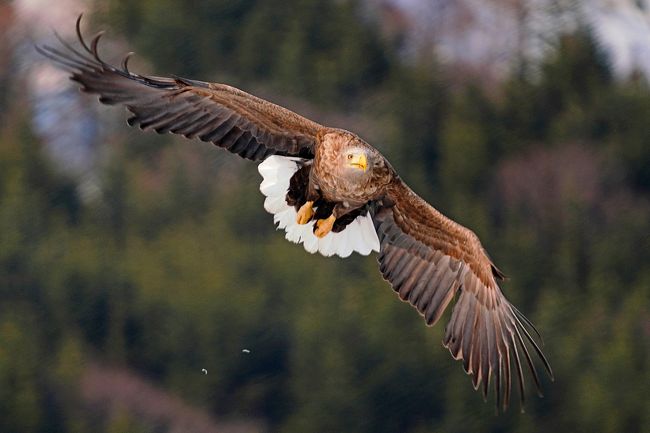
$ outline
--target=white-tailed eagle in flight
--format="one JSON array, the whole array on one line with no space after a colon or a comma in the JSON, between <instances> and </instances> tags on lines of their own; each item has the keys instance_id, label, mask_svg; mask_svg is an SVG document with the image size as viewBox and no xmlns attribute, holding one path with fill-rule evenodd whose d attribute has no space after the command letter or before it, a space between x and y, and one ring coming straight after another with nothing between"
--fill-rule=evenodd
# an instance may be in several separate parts
<instances>
[{"instance_id":1,"label":"white-tailed eagle in flight","mask_svg":"<svg viewBox=\"0 0 650 433\"><path fill-rule=\"evenodd\" d=\"M127 69L128 55L119 68L105 63L98 54L97 46L101 33L87 45L80 32L80 18L77 22L79 45L73 46L59 38L61 45L37 47L40 52L71 73L71 79L79 83L83 91L98 95L101 103L124 105L132 114L127 124L160 133L170 132L212 143L246 159L258 162L263 181L259 189L266 197L264 205L290 241L303 244L307 252L346 257L355 251L365 256L376 250L381 273L402 300L414 306L429 325L434 325L455 297L455 303L443 342L454 358L462 360L465 371L473 376L473 386L486 396L493 376L497 405L507 409L510 398L512 375L517 375L522 402L524 398L524 364L528 367L539 393L540 381L534 358L538 358L552 379L552 370L531 332L539 335L531 323L505 297L498 284L504 276L491 261L476 235L470 230L444 216L409 188L381 153L354 133L321 125L284 108L227 85L180 78L163 78L136 74Z\"/></svg>"}]
</instances>

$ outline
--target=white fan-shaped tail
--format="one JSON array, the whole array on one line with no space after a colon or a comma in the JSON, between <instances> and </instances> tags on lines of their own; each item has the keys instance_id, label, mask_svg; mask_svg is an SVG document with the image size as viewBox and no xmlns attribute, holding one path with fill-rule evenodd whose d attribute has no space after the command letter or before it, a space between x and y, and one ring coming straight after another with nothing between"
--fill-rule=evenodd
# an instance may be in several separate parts
<instances>
[{"instance_id":1,"label":"white fan-shaped tail","mask_svg":"<svg viewBox=\"0 0 650 433\"><path fill-rule=\"evenodd\" d=\"M370 215L359 216L342 231L338 233L331 232L321 239L313 235L313 222L301 225L296 222L297 214L295 208L286 204L286 197L291 177L300 167L304 160L299 158L272 155L259 164L258 169L263 178L259 189L266 197L264 204L265 210L274 215L274 221L279 229L284 229L286 233L286 239L295 243L302 243L306 251L313 253L318 252L325 256L337 255L341 257L348 257L355 251L363 255L368 255L373 250L378 252L380 247L379 241Z\"/></svg>"}]
</instances>

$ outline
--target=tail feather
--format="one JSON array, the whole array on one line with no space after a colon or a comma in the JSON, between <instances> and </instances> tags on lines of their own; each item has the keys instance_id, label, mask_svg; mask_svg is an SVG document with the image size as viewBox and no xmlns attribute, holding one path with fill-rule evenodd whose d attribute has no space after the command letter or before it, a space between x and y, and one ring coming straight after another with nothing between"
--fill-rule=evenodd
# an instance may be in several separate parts
<instances>
[{"instance_id":1,"label":"tail feather","mask_svg":"<svg viewBox=\"0 0 650 433\"><path fill-rule=\"evenodd\" d=\"M297 213L294 207L286 204L286 197L291 177L303 164L305 160L299 158L271 155L259 165L258 170L263 178L259 189L266 197L264 204L265 210L274 215L274 221L278 229L283 229L287 240L296 243L302 243L306 251L313 253L318 252L325 256L337 255L341 257L348 257L355 251L363 255L369 255L373 250L379 252L379 241L370 214L359 216L343 230L337 233L331 232L324 237L319 239L313 233L313 223L299 225L296 221Z\"/></svg>"}]
</instances>

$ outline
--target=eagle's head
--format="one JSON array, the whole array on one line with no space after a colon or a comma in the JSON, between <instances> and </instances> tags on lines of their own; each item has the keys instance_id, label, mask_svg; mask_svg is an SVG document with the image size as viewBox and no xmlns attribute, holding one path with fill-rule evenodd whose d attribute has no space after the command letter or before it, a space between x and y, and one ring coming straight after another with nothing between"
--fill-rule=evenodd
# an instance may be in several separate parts
<instances>
[{"instance_id":1,"label":"eagle's head","mask_svg":"<svg viewBox=\"0 0 650 433\"><path fill-rule=\"evenodd\" d=\"M382 164L383 159L379 153L356 135L346 131L341 130L328 133L323 138L323 143L328 149L328 157L335 161L336 167L341 174L352 176L369 176L375 167Z\"/></svg>"},{"instance_id":2,"label":"eagle's head","mask_svg":"<svg viewBox=\"0 0 650 433\"><path fill-rule=\"evenodd\" d=\"M355 170L359 170L365 173L368 169L368 155L366 150L358 147L353 147L344 152L343 156L343 160L344 164L347 168Z\"/></svg>"}]
</instances>

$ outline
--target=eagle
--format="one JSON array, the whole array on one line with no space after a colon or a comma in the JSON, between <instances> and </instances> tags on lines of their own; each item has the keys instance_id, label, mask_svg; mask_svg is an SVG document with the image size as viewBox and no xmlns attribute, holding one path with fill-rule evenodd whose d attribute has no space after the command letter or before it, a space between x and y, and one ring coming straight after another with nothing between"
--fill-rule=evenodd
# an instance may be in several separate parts
<instances>
[{"instance_id":1,"label":"eagle","mask_svg":"<svg viewBox=\"0 0 650 433\"><path fill-rule=\"evenodd\" d=\"M417 195L402 179L388 161L378 150L350 131L321 125L287 109L228 85L175 77L164 78L133 73L128 68L129 52L119 67L104 62L97 51L102 32L86 43L80 29L81 15L76 24L78 44L73 45L57 35L60 46L36 46L37 50L71 74L70 79L80 84L82 91L98 95L101 103L123 105L132 114L127 124L159 133L172 133L211 143L259 164L258 169L263 178L260 189L265 196L264 206L280 229L285 229L287 240L302 244L308 252L347 257L354 252L364 255L376 252L381 274L402 300L413 306L431 327L435 324L452 301L456 299L442 343L456 360L462 360L465 372L471 375L474 389L481 387L486 400L490 382L494 382L496 406L507 410L510 400L512 377L516 374L522 408L525 397L524 365L526 364L541 398L540 378L536 366L540 361L552 381L553 375L549 362L540 348L541 336L530 321L507 300L497 282L505 278L489 257L475 233L445 216Z\"/></svg>"}]
</instances>

